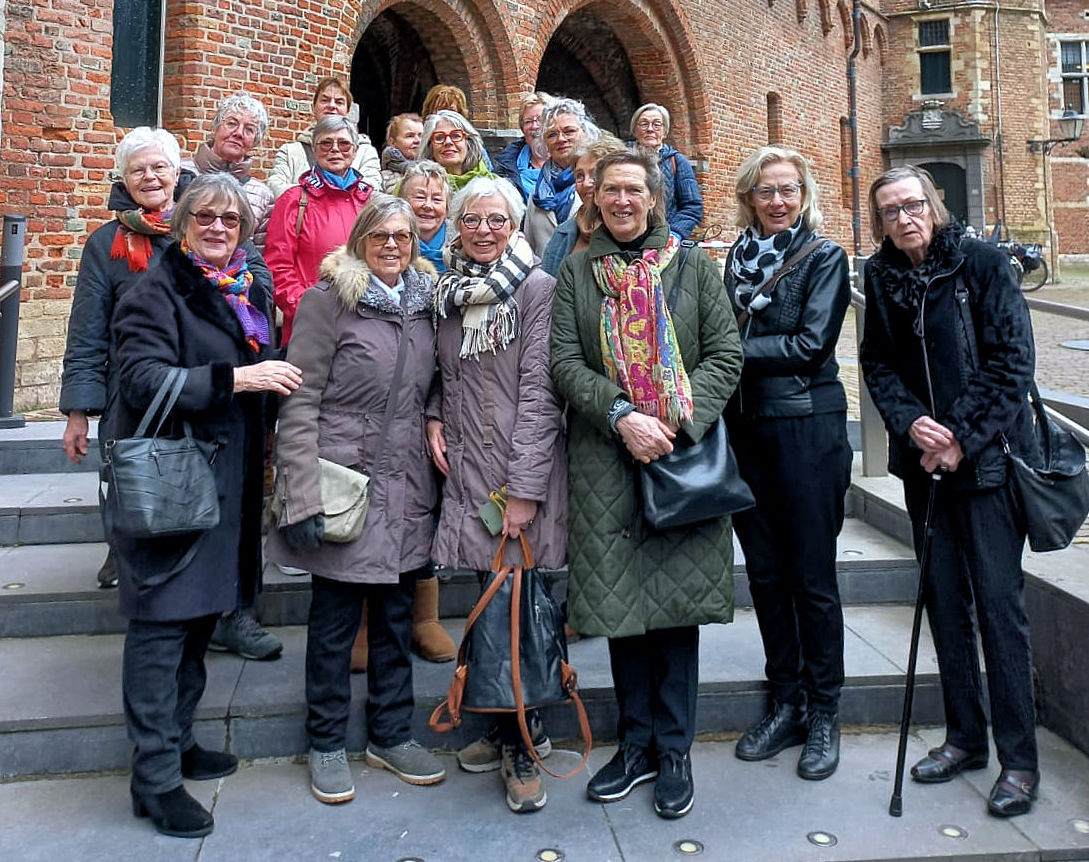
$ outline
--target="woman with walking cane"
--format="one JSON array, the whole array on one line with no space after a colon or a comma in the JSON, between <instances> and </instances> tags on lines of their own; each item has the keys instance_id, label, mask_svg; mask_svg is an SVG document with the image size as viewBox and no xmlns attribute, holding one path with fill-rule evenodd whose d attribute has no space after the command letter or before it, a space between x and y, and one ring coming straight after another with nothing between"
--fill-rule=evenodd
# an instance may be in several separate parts
<instances>
[{"instance_id":1,"label":"woman with walking cane","mask_svg":"<svg viewBox=\"0 0 1089 862\"><path fill-rule=\"evenodd\" d=\"M1017 454L1033 447L1027 394L1034 372L1034 349L1029 313L1005 255L964 235L961 227L951 221L928 172L908 165L886 171L870 186L869 201L874 239L882 244L866 266L865 332L860 355L865 382L890 431L889 470L902 479L917 551L922 551L920 592L926 607L939 663L947 727L946 740L911 767L914 782L946 783L963 770L986 768L988 759L987 725L972 616L974 604L985 659L993 734L1001 770L988 798L989 813L1002 818L1029 812L1039 784L1028 621L1024 610L1024 583L1021 560L1026 530L1011 489L1005 443Z\"/></svg>"}]
</instances>

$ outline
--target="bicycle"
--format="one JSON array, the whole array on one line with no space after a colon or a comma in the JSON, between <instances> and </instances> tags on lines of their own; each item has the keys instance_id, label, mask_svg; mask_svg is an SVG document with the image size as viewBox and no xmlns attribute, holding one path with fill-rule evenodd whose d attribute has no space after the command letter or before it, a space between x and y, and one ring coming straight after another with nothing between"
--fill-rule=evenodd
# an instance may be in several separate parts
<instances>
[{"instance_id":1,"label":"bicycle","mask_svg":"<svg viewBox=\"0 0 1089 862\"><path fill-rule=\"evenodd\" d=\"M1033 292L1044 286L1051 277L1048 265L1042 254L1042 246L1038 243L1018 243L1008 239L1000 239L1004 227L999 220L992 231L982 236L982 241L1003 249L1008 255L1022 292ZM968 236L979 237L981 233L969 225L966 230Z\"/></svg>"}]
</instances>

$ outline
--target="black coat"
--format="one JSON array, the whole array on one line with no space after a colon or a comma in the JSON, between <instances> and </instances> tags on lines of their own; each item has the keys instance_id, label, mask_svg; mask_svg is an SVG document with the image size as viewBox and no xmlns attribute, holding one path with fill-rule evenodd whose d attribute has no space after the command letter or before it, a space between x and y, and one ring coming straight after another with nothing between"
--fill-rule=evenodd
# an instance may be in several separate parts
<instances>
[{"instance_id":1,"label":"black coat","mask_svg":"<svg viewBox=\"0 0 1089 862\"><path fill-rule=\"evenodd\" d=\"M145 275L144 271L130 270L127 260L110 257L110 250L120 226L119 221L113 220L94 231L87 240L82 255L69 322L59 402L59 409L66 414L73 410L82 410L92 416L103 415L98 431L100 442L111 435L107 426L110 408L117 400L116 357L111 354L110 323L117 303L130 287ZM246 243L248 265L260 290L271 297L271 277L263 259L252 243ZM117 181L112 188L107 206L112 211L125 211L138 208L122 183ZM163 252L174 240L168 235L151 236L152 252L148 271L157 266Z\"/></svg>"},{"instance_id":2,"label":"black coat","mask_svg":"<svg viewBox=\"0 0 1089 862\"><path fill-rule=\"evenodd\" d=\"M773 290L771 304L751 316L741 331L744 362L739 388L730 405L729 416L740 414L751 417L794 417L843 411L848 407L843 386L839 379L835 350L850 298L847 253L830 239L814 250L782 277ZM736 316L741 310L735 299L735 280L730 264L739 247L735 243L725 266L724 283ZM817 236L803 226L784 253L784 263Z\"/></svg>"},{"instance_id":3,"label":"black coat","mask_svg":"<svg viewBox=\"0 0 1089 862\"><path fill-rule=\"evenodd\" d=\"M257 393L233 394L233 368L270 357L267 347L256 355L247 344L236 316L220 293L173 243L164 253L159 266L126 292L115 312L113 332L119 364L120 398L113 423L116 437L131 436L170 367L189 368L189 378L163 434L178 436L183 418L191 423L195 437L220 443L213 465L220 496L221 523L197 538L131 539L115 535L110 537L120 577L121 611L131 618L146 620L183 620L235 609L239 597L252 598L259 582L266 396ZM268 317L270 310L263 292L253 287L249 295L254 306Z\"/></svg>"},{"instance_id":4,"label":"black coat","mask_svg":"<svg viewBox=\"0 0 1089 862\"><path fill-rule=\"evenodd\" d=\"M960 239L960 230L952 226L934 233L925 265L931 273L917 304L902 297L905 274L912 268L909 259L887 239L865 267L865 332L859 355L866 385L888 428L890 439L889 468L896 476L926 476L919 463L922 452L909 440L909 428L919 416L929 415L951 430L964 452L965 460L943 483L943 487L965 489L998 487L1007 480L1008 462L1000 443L1003 433L1014 450L1034 459L1030 411L1026 398L1034 373L1034 344L1029 313L1005 252L973 239ZM973 361L955 294L958 283L966 287L978 351L978 368Z\"/></svg>"}]
</instances>

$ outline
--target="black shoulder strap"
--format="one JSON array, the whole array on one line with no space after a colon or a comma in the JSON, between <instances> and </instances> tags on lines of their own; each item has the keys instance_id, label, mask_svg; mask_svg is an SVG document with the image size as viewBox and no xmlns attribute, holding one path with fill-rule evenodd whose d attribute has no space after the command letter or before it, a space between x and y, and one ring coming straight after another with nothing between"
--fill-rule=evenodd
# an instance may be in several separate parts
<instances>
[{"instance_id":1,"label":"black shoulder strap","mask_svg":"<svg viewBox=\"0 0 1089 862\"><path fill-rule=\"evenodd\" d=\"M752 298L753 299L760 295L771 295L779 281L796 266L827 241L826 237L816 237L804 245L797 253L787 260L771 279L764 283ZM738 313L737 322L739 330L743 329L751 316L749 309L745 308Z\"/></svg>"},{"instance_id":2,"label":"black shoulder strap","mask_svg":"<svg viewBox=\"0 0 1089 862\"><path fill-rule=\"evenodd\" d=\"M688 257L692 249L696 244L693 240L681 240L681 248L678 254L676 264L673 268L672 283L667 303L671 313L675 310L678 292L681 281L681 273L687 262Z\"/></svg>"},{"instance_id":3,"label":"black shoulder strap","mask_svg":"<svg viewBox=\"0 0 1089 862\"><path fill-rule=\"evenodd\" d=\"M960 321L960 331L965 343L967 353L973 369L978 369L979 363L978 343L970 303L970 295L963 273L957 275L954 287L954 296Z\"/></svg>"}]
</instances>

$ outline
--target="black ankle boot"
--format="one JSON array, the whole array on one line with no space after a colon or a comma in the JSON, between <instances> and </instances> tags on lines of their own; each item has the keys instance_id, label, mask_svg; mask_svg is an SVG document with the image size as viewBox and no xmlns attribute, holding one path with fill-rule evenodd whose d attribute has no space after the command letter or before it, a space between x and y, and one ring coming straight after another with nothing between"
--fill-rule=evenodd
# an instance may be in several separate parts
<instances>
[{"instance_id":1,"label":"black ankle boot","mask_svg":"<svg viewBox=\"0 0 1089 862\"><path fill-rule=\"evenodd\" d=\"M802 744L806 741L808 733L808 723L805 708L789 704L783 704L773 701L771 709L758 724L748 730L737 743L735 754L740 759L748 761L757 761L769 758L787 748Z\"/></svg>"},{"instance_id":2,"label":"black ankle boot","mask_svg":"<svg viewBox=\"0 0 1089 862\"><path fill-rule=\"evenodd\" d=\"M189 795L182 785L169 791L159 794L143 794L131 790L134 817L149 817L157 830L163 834L176 837L191 838L201 837L209 834L213 831L214 823L213 817L194 799Z\"/></svg>"},{"instance_id":3,"label":"black ankle boot","mask_svg":"<svg viewBox=\"0 0 1089 862\"><path fill-rule=\"evenodd\" d=\"M209 780L227 776L234 773L238 766L238 758L229 753L204 750L199 744L195 744L181 754L181 770L183 777L192 780Z\"/></svg>"},{"instance_id":4,"label":"black ankle boot","mask_svg":"<svg viewBox=\"0 0 1089 862\"><path fill-rule=\"evenodd\" d=\"M808 735L797 766L797 775L808 780L822 780L832 775L838 766L839 759L840 735L837 713L829 712L814 712L811 716Z\"/></svg>"}]
</instances>

